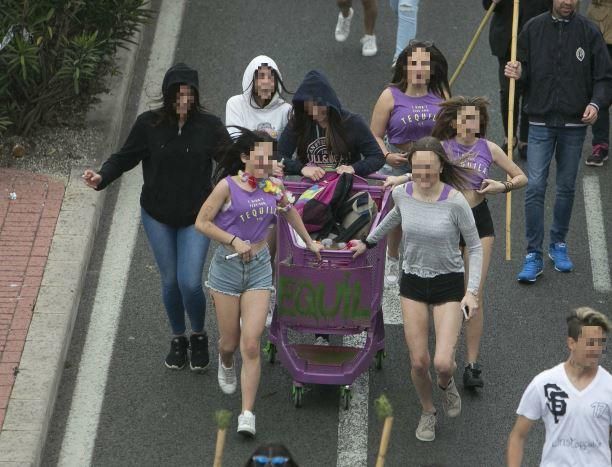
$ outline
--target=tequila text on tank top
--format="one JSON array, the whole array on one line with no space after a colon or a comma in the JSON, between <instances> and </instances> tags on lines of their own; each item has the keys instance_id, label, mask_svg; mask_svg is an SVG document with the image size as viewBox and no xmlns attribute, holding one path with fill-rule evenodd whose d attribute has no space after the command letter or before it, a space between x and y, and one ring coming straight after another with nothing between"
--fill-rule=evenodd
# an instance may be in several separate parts
<instances>
[{"instance_id":1,"label":"tequila text on tank top","mask_svg":"<svg viewBox=\"0 0 612 467\"><path fill-rule=\"evenodd\" d=\"M416 125L421 126L427 121L436 122L436 113L432 112L428 104L422 104L420 105L411 105L411 112L403 116L401 116L400 121L406 125Z\"/></svg>"},{"instance_id":2,"label":"tequila text on tank top","mask_svg":"<svg viewBox=\"0 0 612 467\"><path fill-rule=\"evenodd\" d=\"M475 160L478 154L472 151L469 151L458 155L456 159L456 163L461 167L470 169L480 173L483 177L487 177L489 172L489 165L479 162Z\"/></svg>"},{"instance_id":3,"label":"tequila text on tank top","mask_svg":"<svg viewBox=\"0 0 612 467\"><path fill-rule=\"evenodd\" d=\"M307 157L308 161L317 165L334 164L338 163L338 158L334 155L329 153L327 146L325 137L320 137L311 142L307 147Z\"/></svg>"},{"instance_id":4,"label":"tequila text on tank top","mask_svg":"<svg viewBox=\"0 0 612 467\"><path fill-rule=\"evenodd\" d=\"M249 209L245 211L241 214L239 216L242 222L245 223L249 221L253 221L260 222L268 215L275 215L277 209L276 205L272 206L266 203L265 198L257 198L253 199L248 199Z\"/></svg>"}]
</instances>

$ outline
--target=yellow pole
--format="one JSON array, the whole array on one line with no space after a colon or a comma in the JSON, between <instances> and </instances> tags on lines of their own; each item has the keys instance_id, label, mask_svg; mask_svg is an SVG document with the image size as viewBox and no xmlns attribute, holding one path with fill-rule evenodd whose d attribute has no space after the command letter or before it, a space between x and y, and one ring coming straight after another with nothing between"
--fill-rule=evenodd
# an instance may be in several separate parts
<instances>
[{"instance_id":1,"label":"yellow pole","mask_svg":"<svg viewBox=\"0 0 612 467\"><path fill-rule=\"evenodd\" d=\"M496 5L493 1L490 6L478 27L473 38L468 47L455 71L449 81L449 85L452 87L453 84L465 64L475 45L478 40L481 33L491 16Z\"/></svg>"},{"instance_id":2,"label":"yellow pole","mask_svg":"<svg viewBox=\"0 0 612 467\"><path fill-rule=\"evenodd\" d=\"M513 156L514 122L514 108L516 85L515 79L511 78L509 84L508 130L508 142L507 146L508 154L508 158L512 161ZM512 62L516 61L517 51L518 22L519 20L519 0L514 0L513 11L512 29L511 50L511 55L510 59ZM506 261L511 260L511 219L512 213L511 196L511 191L506 194ZM511 178L508 174L508 180Z\"/></svg>"}]
</instances>

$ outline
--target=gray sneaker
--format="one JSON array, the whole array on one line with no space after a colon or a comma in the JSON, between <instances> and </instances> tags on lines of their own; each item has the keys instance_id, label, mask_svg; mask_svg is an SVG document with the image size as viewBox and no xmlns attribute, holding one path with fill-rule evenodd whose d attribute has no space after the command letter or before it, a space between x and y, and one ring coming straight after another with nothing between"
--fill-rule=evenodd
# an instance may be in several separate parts
<instances>
[{"instance_id":1,"label":"gray sneaker","mask_svg":"<svg viewBox=\"0 0 612 467\"><path fill-rule=\"evenodd\" d=\"M446 416L453 418L459 416L461 412L461 398L456 387L455 382L453 377L449 382L447 388L443 390L444 395L443 400L443 405Z\"/></svg>"},{"instance_id":2,"label":"gray sneaker","mask_svg":"<svg viewBox=\"0 0 612 467\"><path fill-rule=\"evenodd\" d=\"M428 442L434 441L435 437L436 413L428 413L422 412L416 432L416 438L421 441Z\"/></svg>"}]
</instances>

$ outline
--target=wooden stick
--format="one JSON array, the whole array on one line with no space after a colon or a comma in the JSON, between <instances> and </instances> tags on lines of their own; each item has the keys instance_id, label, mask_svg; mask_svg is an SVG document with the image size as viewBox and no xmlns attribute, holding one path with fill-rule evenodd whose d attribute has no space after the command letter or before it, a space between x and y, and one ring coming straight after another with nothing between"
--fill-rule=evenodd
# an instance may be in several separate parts
<instances>
[{"instance_id":1,"label":"wooden stick","mask_svg":"<svg viewBox=\"0 0 612 467\"><path fill-rule=\"evenodd\" d=\"M226 434L226 429L219 429L217 433L217 438L216 443L214 463L213 466L216 467L222 467L222 458L224 449Z\"/></svg>"},{"instance_id":2,"label":"wooden stick","mask_svg":"<svg viewBox=\"0 0 612 467\"><path fill-rule=\"evenodd\" d=\"M461 71L473 49L479 38L482 31L493 13L496 3L492 2L490 6L478 27L473 38L468 47L455 71L449 81L449 84L451 87Z\"/></svg>"},{"instance_id":3,"label":"wooden stick","mask_svg":"<svg viewBox=\"0 0 612 467\"><path fill-rule=\"evenodd\" d=\"M509 84L509 100L508 115L507 155L511 162L513 158L514 122L514 108L516 85L515 79L511 78ZM506 253L505 260L511 261L511 237L512 199L510 190L506 195ZM510 59L512 62L516 61L517 51L518 22L519 20L519 0L514 0L513 11L511 50L511 55ZM506 179L511 179L509 174Z\"/></svg>"},{"instance_id":4,"label":"wooden stick","mask_svg":"<svg viewBox=\"0 0 612 467\"><path fill-rule=\"evenodd\" d=\"M393 417L386 417L384 423L380 446L376 464L376 467L384 467L386 457L387 453L390 436L393 422Z\"/></svg>"}]
</instances>

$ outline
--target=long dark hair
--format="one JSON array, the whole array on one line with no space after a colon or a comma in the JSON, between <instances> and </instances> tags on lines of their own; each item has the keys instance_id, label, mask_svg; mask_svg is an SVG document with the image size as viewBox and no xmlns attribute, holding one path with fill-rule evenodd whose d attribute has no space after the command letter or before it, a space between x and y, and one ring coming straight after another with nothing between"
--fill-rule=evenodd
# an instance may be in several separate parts
<instances>
[{"instance_id":1,"label":"long dark hair","mask_svg":"<svg viewBox=\"0 0 612 467\"><path fill-rule=\"evenodd\" d=\"M236 128L240 132L239 136L230 143L219 148L218 153L218 158L219 162L215 170L213 178L215 184L224 178L229 175L236 175L240 170L244 170L245 164L241 158L241 154L249 154L253 149L257 143L268 142L273 143L274 153L276 153L276 141L267 132L261 131L252 131L239 126L231 126L231 128Z\"/></svg>"},{"instance_id":2,"label":"long dark hair","mask_svg":"<svg viewBox=\"0 0 612 467\"><path fill-rule=\"evenodd\" d=\"M282 93L283 91L288 94L294 94L288 90L285 85L276 69L275 69L270 65L263 62L260 66L255 69L250 85L251 92L250 93L249 103L252 107L257 109L264 108L269 104L277 93L282 97ZM259 70L263 65L271 69L275 81L274 90L272 94L270 99L265 101L263 106L261 107L257 104L256 100L257 94L256 89L255 82L257 78L257 74Z\"/></svg>"},{"instance_id":3,"label":"long dark hair","mask_svg":"<svg viewBox=\"0 0 612 467\"><path fill-rule=\"evenodd\" d=\"M282 444L270 443L259 446L252 454L249 459L245 465L245 467L257 467L257 466L252 459L256 456L259 455L270 457L286 457L289 459L285 466L290 467L299 467L295 460L293 458L289 450Z\"/></svg>"},{"instance_id":4,"label":"long dark hair","mask_svg":"<svg viewBox=\"0 0 612 467\"><path fill-rule=\"evenodd\" d=\"M175 83L170 85L166 93L154 101L160 106L154 111L158 118L154 121L154 127L164 123L172 124L178 122L178 116L175 107L178 93L181 85L187 85L187 83ZM188 110L187 119L190 119L193 115L207 112L206 108L201 104L200 99L199 91L191 85L190 87L194 97L194 102Z\"/></svg>"},{"instance_id":5,"label":"long dark hair","mask_svg":"<svg viewBox=\"0 0 612 467\"><path fill-rule=\"evenodd\" d=\"M457 132L457 128L453 127L453 123L457 121L458 115L462 108L469 106L475 107L479 112L479 118L480 128L478 136L485 139L489 121L488 107L489 101L484 97L471 97L457 96L444 102L440 103L440 109L436 117L436 122L431 135L443 141L456 137Z\"/></svg>"},{"instance_id":6,"label":"long dark hair","mask_svg":"<svg viewBox=\"0 0 612 467\"><path fill-rule=\"evenodd\" d=\"M325 134L326 144L329 154L338 157L338 165L350 162L349 146L343 124L343 119L339 112L332 106L327 106L327 128L325 128ZM304 102L299 101L294 103L292 112L289 123L293 128L297 136L297 154L298 160L304 164L308 162L306 151L310 138L310 134L314 130L316 123L307 113L304 107Z\"/></svg>"},{"instance_id":7,"label":"long dark hair","mask_svg":"<svg viewBox=\"0 0 612 467\"><path fill-rule=\"evenodd\" d=\"M442 171L440 175L440 180L445 183L460 191L468 190L470 186L470 175L474 175L474 171L468 168L461 167L453 163L448 157L441 143L437 138L431 136L427 136L418 140L411 146L407 157L412 166L412 158L417 151L430 151L435 153L439 159L442 167Z\"/></svg>"},{"instance_id":8,"label":"long dark hair","mask_svg":"<svg viewBox=\"0 0 612 467\"><path fill-rule=\"evenodd\" d=\"M425 49L430 55L430 80L428 84L428 91L433 93L442 98L445 98L451 95L448 79L448 64L446 59L440 50L431 42L427 41L411 40L399 55L394 66L392 79L390 85L398 88L404 93L408 85L407 66L409 58L417 48Z\"/></svg>"}]
</instances>

